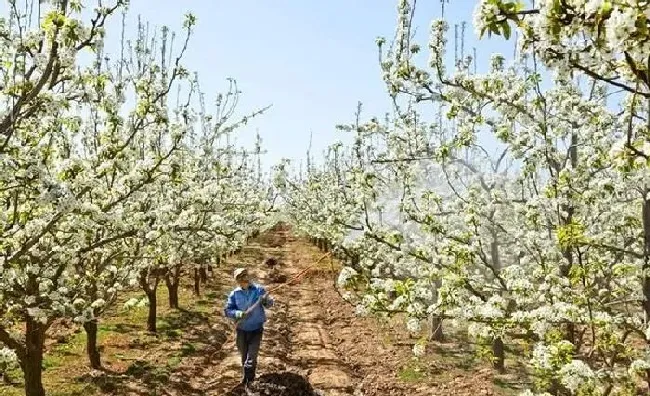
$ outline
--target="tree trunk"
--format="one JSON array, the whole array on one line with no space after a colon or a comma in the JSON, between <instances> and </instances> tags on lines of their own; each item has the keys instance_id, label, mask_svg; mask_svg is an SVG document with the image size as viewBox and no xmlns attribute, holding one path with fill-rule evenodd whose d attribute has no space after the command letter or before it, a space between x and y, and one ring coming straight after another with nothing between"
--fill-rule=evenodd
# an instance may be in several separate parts
<instances>
[{"instance_id":1,"label":"tree trunk","mask_svg":"<svg viewBox=\"0 0 650 396\"><path fill-rule=\"evenodd\" d=\"M144 269L140 271L140 277L139 281L141 289L144 291L147 297L149 305L147 323L147 330L153 333L157 332L156 320L157 318L157 289L161 274L161 270L157 269L152 270ZM150 284L150 277L153 277L153 285Z\"/></svg>"},{"instance_id":2,"label":"tree trunk","mask_svg":"<svg viewBox=\"0 0 650 396\"><path fill-rule=\"evenodd\" d=\"M179 303L178 290L180 282L181 268L181 264L177 264L169 271L165 275L165 281L168 291L169 307L172 309L179 309Z\"/></svg>"},{"instance_id":3,"label":"tree trunk","mask_svg":"<svg viewBox=\"0 0 650 396\"><path fill-rule=\"evenodd\" d=\"M168 290L168 294L169 308L174 309L178 309L179 307L178 286L179 286L177 281L169 280L169 276L166 280L166 285Z\"/></svg>"},{"instance_id":4,"label":"tree trunk","mask_svg":"<svg viewBox=\"0 0 650 396\"><path fill-rule=\"evenodd\" d=\"M442 318L439 316L431 314L429 318L430 322L430 326L429 341L433 341L440 342L444 341L443 322ZM441 286L441 282L439 279L434 282L433 294L434 298L433 300L434 304L438 304L438 291Z\"/></svg>"},{"instance_id":5,"label":"tree trunk","mask_svg":"<svg viewBox=\"0 0 650 396\"><path fill-rule=\"evenodd\" d=\"M573 255L572 248L567 248L563 254L567 262L567 264L560 266L560 275L564 278L569 278L571 268L573 267L573 263L574 259ZM576 327L574 323L567 323L565 326L565 339L571 343L575 345L577 340L576 339ZM572 211L568 213L572 213Z\"/></svg>"},{"instance_id":6,"label":"tree trunk","mask_svg":"<svg viewBox=\"0 0 650 396\"><path fill-rule=\"evenodd\" d=\"M200 296L200 277L199 270L200 269L196 268L194 270L194 289L193 289L195 297L196 296Z\"/></svg>"},{"instance_id":7,"label":"tree trunk","mask_svg":"<svg viewBox=\"0 0 650 396\"><path fill-rule=\"evenodd\" d=\"M25 337L26 344L25 357L21 364L24 373L25 385L25 396L45 396L45 391L42 382L42 372L43 354L46 326L36 321L32 318L28 316L26 319L26 339Z\"/></svg>"},{"instance_id":8,"label":"tree trunk","mask_svg":"<svg viewBox=\"0 0 650 396\"><path fill-rule=\"evenodd\" d=\"M203 284L205 284L207 281L207 272L205 266L202 265L199 270L200 275L200 279Z\"/></svg>"},{"instance_id":9,"label":"tree trunk","mask_svg":"<svg viewBox=\"0 0 650 396\"><path fill-rule=\"evenodd\" d=\"M646 323L650 322L650 200L644 199L642 210L643 225L644 231L644 262L642 267L643 271L642 291L644 296L643 307ZM650 369L646 371L646 382L650 390ZM649 191L645 191L644 197L648 196ZM649 340L646 345L650 344Z\"/></svg>"},{"instance_id":10,"label":"tree trunk","mask_svg":"<svg viewBox=\"0 0 650 396\"><path fill-rule=\"evenodd\" d=\"M169 296L169 308L174 309L178 309L178 287L181 282L181 264L176 264L172 269L165 274L165 285L167 285L167 293Z\"/></svg>"},{"instance_id":11,"label":"tree trunk","mask_svg":"<svg viewBox=\"0 0 650 396\"><path fill-rule=\"evenodd\" d=\"M175 284L170 287L169 288L169 307L173 309L179 309L178 284Z\"/></svg>"},{"instance_id":12,"label":"tree trunk","mask_svg":"<svg viewBox=\"0 0 650 396\"><path fill-rule=\"evenodd\" d=\"M646 322L650 321L650 244L650 200L645 200L642 208L642 212L644 231L644 261L643 266L644 274L642 287L643 289L643 294L645 298L643 302L643 308L645 315Z\"/></svg>"},{"instance_id":13,"label":"tree trunk","mask_svg":"<svg viewBox=\"0 0 650 396\"><path fill-rule=\"evenodd\" d=\"M155 288L154 290L150 291L146 293L148 299L149 305L148 309L147 328L148 332L157 333L157 296Z\"/></svg>"},{"instance_id":14,"label":"tree trunk","mask_svg":"<svg viewBox=\"0 0 650 396\"><path fill-rule=\"evenodd\" d=\"M495 228L491 228L491 232L492 240L490 246L491 263L496 276L500 273L501 269L499 242L498 234ZM504 344L502 338L495 338L492 343L492 349L494 358L493 367L501 373L504 369L505 355ZM490 220L492 220L494 212L491 213Z\"/></svg>"},{"instance_id":15,"label":"tree trunk","mask_svg":"<svg viewBox=\"0 0 650 396\"><path fill-rule=\"evenodd\" d=\"M97 322L98 321L94 320L89 322L85 322L83 326L86 334L86 345L87 355L89 359L90 367L94 369L101 369L101 356L98 348L97 339L97 335L98 329Z\"/></svg>"},{"instance_id":16,"label":"tree trunk","mask_svg":"<svg viewBox=\"0 0 650 396\"><path fill-rule=\"evenodd\" d=\"M441 318L432 314L430 317L430 327L431 325L429 336L429 341L433 341L440 342L444 341L443 323Z\"/></svg>"},{"instance_id":17,"label":"tree trunk","mask_svg":"<svg viewBox=\"0 0 650 396\"><path fill-rule=\"evenodd\" d=\"M560 275L565 278L568 278L574 265L574 248L570 246L562 253L566 260L567 261L560 266ZM571 136L571 146L569 149L570 160L572 169L576 169L578 165L578 139L577 134L573 133ZM562 205L563 211L567 213L566 217L561 217L560 222L561 220L563 227L572 223L575 210L574 206L571 203ZM574 345L576 344L576 335L577 331L574 323L568 323L566 326L566 333L565 338ZM566 198L570 203L570 197L565 197Z\"/></svg>"},{"instance_id":18,"label":"tree trunk","mask_svg":"<svg viewBox=\"0 0 650 396\"><path fill-rule=\"evenodd\" d=\"M360 257L358 254L354 253L353 253L349 255L349 266L356 270L360 269L359 268L360 262Z\"/></svg>"},{"instance_id":19,"label":"tree trunk","mask_svg":"<svg viewBox=\"0 0 650 396\"><path fill-rule=\"evenodd\" d=\"M492 345L492 351L494 356L493 367L500 372L503 372L505 369L505 350L503 340L500 338L494 338Z\"/></svg>"}]
</instances>

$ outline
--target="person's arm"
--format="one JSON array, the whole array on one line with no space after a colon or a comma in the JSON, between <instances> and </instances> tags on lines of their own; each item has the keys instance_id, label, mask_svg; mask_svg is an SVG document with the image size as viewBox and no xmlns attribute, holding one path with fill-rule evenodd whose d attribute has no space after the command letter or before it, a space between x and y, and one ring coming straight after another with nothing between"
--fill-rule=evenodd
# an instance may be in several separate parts
<instances>
[{"instance_id":1,"label":"person's arm","mask_svg":"<svg viewBox=\"0 0 650 396\"><path fill-rule=\"evenodd\" d=\"M263 296L262 299L262 303L263 307L268 308L272 307L274 304L274 299L270 296L268 296L266 291L264 287L263 286L259 286L260 290L260 295Z\"/></svg>"},{"instance_id":2,"label":"person's arm","mask_svg":"<svg viewBox=\"0 0 650 396\"><path fill-rule=\"evenodd\" d=\"M236 304L234 296L234 292L229 295L226 306L224 312L226 317L230 318L231 319L237 319L237 312L239 311Z\"/></svg>"}]
</instances>

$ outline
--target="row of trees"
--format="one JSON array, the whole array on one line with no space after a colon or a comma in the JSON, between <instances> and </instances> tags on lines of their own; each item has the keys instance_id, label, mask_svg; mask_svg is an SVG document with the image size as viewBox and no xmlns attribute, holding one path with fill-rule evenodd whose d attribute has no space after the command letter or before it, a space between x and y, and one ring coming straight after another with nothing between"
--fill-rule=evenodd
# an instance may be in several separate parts
<instances>
[{"instance_id":1,"label":"row of trees","mask_svg":"<svg viewBox=\"0 0 650 396\"><path fill-rule=\"evenodd\" d=\"M72 318L86 329L90 365L96 369L102 365L97 344L97 322L124 290L141 287L149 305L148 330L156 331L156 289L163 279L169 291L169 306L178 307L178 288L182 273L193 273L197 280L206 266L219 264L222 257L240 248L251 234L264 227L274 200L261 175L259 165L260 141L253 150L238 149L230 142L232 133L252 116L260 115L265 108L239 119L234 117L239 92L233 80L228 91L216 97L216 106L208 109L196 77L181 64L196 20L191 14L185 17L182 37L163 29L151 35L148 26L140 23L134 40L126 40L123 25L121 54L113 58L103 50L106 20L125 11L127 0L115 0L109 5L104 1L57 0L23 3L8 0L9 17L0 19L0 136L0 203L0 367L15 358L24 374L26 396L44 396L41 375L44 347L49 327L59 318Z\"/></svg>"},{"instance_id":2,"label":"row of trees","mask_svg":"<svg viewBox=\"0 0 650 396\"><path fill-rule=\"evenodd\" d=\"M489 72L476 74L475 59L464 57L450 67L446 59L448 23L443 19L432 21L426 66L417 61L422 48L413 40L415 1L399 0L396 40L389 47L385 39L378 39L383 77L396 110L384 120L361 121L360 111L355 124L340 127L354 136L354 143L331 145L322 166L309 165L305 175L292 173L288 162L276 167L275 183L282 191L290 217L299 230L337 250L347 260L338 282L349 289L345 296L358 304L359 313L404 314L407 328L418 333L424 320L430 321L431 338L441 339L443 322L463 329L490 348L496 369L505 370L505 346L531 345L518 351L529 359L534 381L526 395L629 395L650 388L650 140L650 74L648 66L649 3L633 1L540 1L478 0L474 25L479 34L511 36L513 30L518 31L517 56L509 62L502 55L493 55ZM414 347L416 354L425 353L423 342Z\"/></svg>"}]
</instances>

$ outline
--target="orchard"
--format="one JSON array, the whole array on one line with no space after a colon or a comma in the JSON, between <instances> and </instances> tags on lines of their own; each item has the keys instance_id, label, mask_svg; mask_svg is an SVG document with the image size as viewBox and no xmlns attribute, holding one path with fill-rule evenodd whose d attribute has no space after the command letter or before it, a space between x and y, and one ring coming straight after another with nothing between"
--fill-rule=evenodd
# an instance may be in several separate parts
<instances>
[{"instance_id":1,"label":"orchard","mask_svg":"<svg viewBox=\"0 0 650 396\"><path fill-rule=\"evenodd\" d=\"M253 119L263 122L271 106L239 112L240 87L230 78L226 92L207 95L186 56L201 18L187 13L177 33L164 26L154 31L141 20L130 38L123 18L129 11L128 0L59 0L23 2L7 0L0 20L0 231L0 373L19 372L25 396L47 395L42 373L52 330L67 320L83 332L87 370L105 370L99 333L101 322L119 310L144 310L142 330L159 336L160 306L182 313L181 295L186 287L197 301L207 295L265 235L285 235L278 223L288 223L294 239L309 242L329 258L333 288L342 305L351 305L358 320L398 323L411 343L408 360L421 361L437 346L463 334L496 376L524 370L526 379L516 394L531 396L624 396L650 392L650 2L633 0L474 0L473 29L482 40L500 38L514 45L515 55L493 54L488 60L462 54L450 62L452 49L450 22L443 17L430 21L426 42L419 42L414 20L420 4L413 0L398 0L394 37L376 39L382 85L393 110L384 117L365 114L359 103L354 122L336 126L346 140L330 144L321 157L308 150L305 168L285 159L265 172L259 160L265 154L259 134L251 148L234 143L234 137ZM303 283L300 260L279 260L290 279L284 291ZM271 323L291 313L291 298L278 291ZM119 52L108 53L104 41L121 33ZM122 31L109 32L109 23L122 20ZM263 254L299 254L274 248ZM222 306L213 306L211 316L221 316ZM448 9L461 1L441 2ZM163 286L167 301L157 299Z\"/></svg>"}]
</instances>

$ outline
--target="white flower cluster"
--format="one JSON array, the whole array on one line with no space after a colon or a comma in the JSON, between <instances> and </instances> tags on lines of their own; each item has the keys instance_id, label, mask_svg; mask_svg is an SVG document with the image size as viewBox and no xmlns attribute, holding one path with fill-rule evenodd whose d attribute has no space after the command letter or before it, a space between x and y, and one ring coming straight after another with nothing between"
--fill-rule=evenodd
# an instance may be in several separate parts
<instances>
[{"instance_id":1,"label":"white flower cluster","mask_svg":"<svg viewBox=\"0 0 650 396\"><path fill-rule=\"evenodd\" d=\"M15 351L5 347L0 344L0 376L6 375L10 371L18 366L18 359Z\"/></svg>"},{"instance_id":2,"label":"white flower cluster","mask_svg":"<svg viewBox=\"0 0 650 396\"><path fill-rule=\"evenodd\" d=\"M357 271L352 268L348 267L344 267L339 273L339 275L337 279L337 284L339 287L343 287L347 286L353 277L357 275Z\"/></svg>"},{"instance_id":3,"label":"white flower cluster","mask_svg":"<svg viewBox=\"0 0 650 396\"><path fill-rule=\"evenodd\" d=\"M4 347L3 347L1 348L0 349L0 367L8 367L13 364L17 363L17 357L16 353L12 350L8 348Z\"/></svg>"},{"instance_id":4,"label":"white flower cluster","mask_svg":"<svg viewBox=\"0 0 650 396\"><path fill-rule=\"evenodd\" d=\"M559 374L561 378L561 383L574 394L586 388L593 388L596 377L594 372L592 370L585 362L577 360L572 360L571 362L565 365L560 369Z\"/></svg>"}]
</instances>

